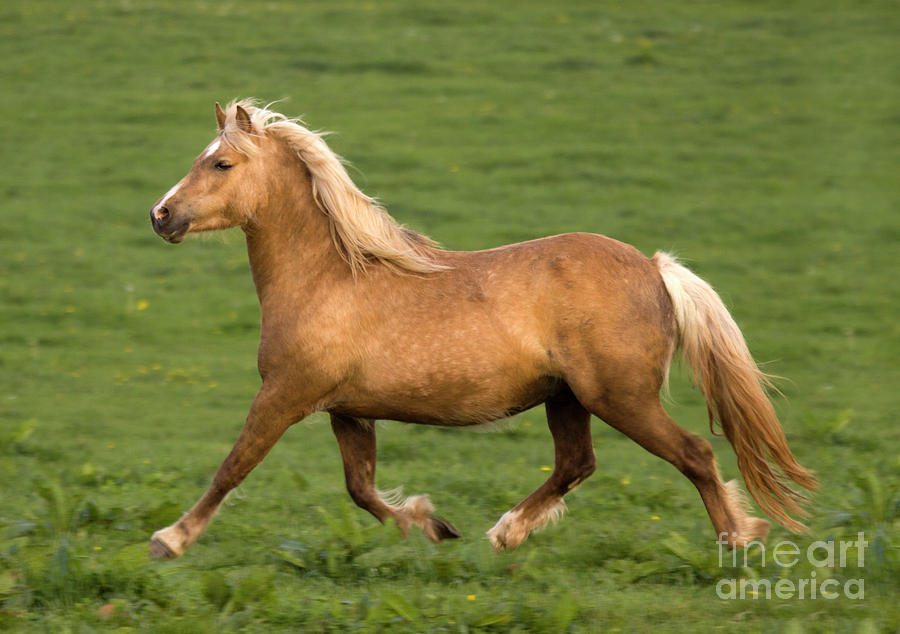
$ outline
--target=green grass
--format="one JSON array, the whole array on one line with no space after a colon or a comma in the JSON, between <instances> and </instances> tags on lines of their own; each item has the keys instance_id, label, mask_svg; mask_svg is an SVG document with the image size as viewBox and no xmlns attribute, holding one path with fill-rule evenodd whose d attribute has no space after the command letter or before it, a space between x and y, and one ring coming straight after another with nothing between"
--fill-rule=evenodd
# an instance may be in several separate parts
<instances>
[{"instance_id":1,"label":"green grass","mask_svg":"<svg viewBox=\"0 0 900 634\"><path fill-rule=\"evenodd\" d=\"M3 88L0 197L0 629L52 631L133 628L173 631L272 630L579 631L893 631L900 627L900 465L897 262L900 95L896 81L900 14L892 2L579 3L219 2L11 1L0 6L0 84ZM146 539L196 501L234 440L259 381L254 368L258 313L240 233L169 247L151 233L146 210L183 174L214 133L213 101L245 96L288 100L277 108L336 133L329 142L354 163L356 181L401 220L455 249L476 249L573 229L604 233L642 248L673 250L720 290L766 369L789 378L778 406L796 455L822 478L809 534L797 543L867 533L866 566L818 572L820 578L865 578L865 600L719 600L716 581L739 576L778 579L771 567L719 568L713 535L698 496L684 477L599 422L594 425L598 472L569 499L569 516L510 554L493 555L483 534L500 515L541 483L554 454L541 409L490 435L380 423L378 485L427 493L466 539L434 547L417 534L405 541L353 506L344 490L338 449L321 415L293 428L226 504L201 540L177 562L155 563L146 558ZM708 437L702 400L678 369L669 410L682 425ZM730 447L714 439L726 478L738 475ZM809 576L809 564L785 571L792 581ZM791 536L776 527L771 544Z\"/></svg>"}]
</instances>

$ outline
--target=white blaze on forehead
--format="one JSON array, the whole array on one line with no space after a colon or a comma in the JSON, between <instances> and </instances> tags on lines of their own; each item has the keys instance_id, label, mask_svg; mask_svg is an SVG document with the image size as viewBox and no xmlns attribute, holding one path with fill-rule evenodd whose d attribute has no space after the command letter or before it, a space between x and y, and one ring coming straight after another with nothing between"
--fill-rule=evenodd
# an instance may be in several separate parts
<instances>
[{"instance_id":1,"label":"white blaze on forehead","mask_svg":"<svg viewBox=\"0 0 900 634\"><path fill-rule=\"evenodd\" d=\"M203 158L207 158L213 154L219 149L221 142L218 138L214 142L209 145L207 149L203 155Z\"/></svg>"}]
</instances>

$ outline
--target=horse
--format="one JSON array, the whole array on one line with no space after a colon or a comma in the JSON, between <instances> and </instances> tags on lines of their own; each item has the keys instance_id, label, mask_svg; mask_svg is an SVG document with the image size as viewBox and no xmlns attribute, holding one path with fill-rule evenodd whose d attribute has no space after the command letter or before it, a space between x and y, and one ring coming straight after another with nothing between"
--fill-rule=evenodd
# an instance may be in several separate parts
<instances>
[{"instance_id":1,"label":"horse","mask_svg":"<svg viewBox=\"0 0 900 634\"><path fill-rule=\"evenodd\" d=\"M793 532L803 532L808 496L793 485L812 491L818 486L814 474L795 461L767 393L771 378L757 367L735 322L713 288L665 252L648 258L632 246L601 235L573 232L475 252L444 251L432 240L397 223L378 202L358 189L322 134L253 100L215 106L218 134L194 161L189 173L150 208L153 231L170 243L181 243L189 233L240 227L245 234L250 267L261 310L258 368L262 381L238 438L204 494L177 522L152 534L150 554L161 559L179 557L202 534L226 495L248 475L290 426L315 412L327 412L342 457L347 490L356 504L382 522L392 519L405 537L414 524L433 542L461 536L452 523L436 514L427 495L393 498L375 489L376 419L453 427L490 423L543 403L555 450L555 466L545 483L500 518L487 534L495 551L512 550L566 509L564 497L596 470L589 418L594 415L681 471L697 488L719 540L733 549L766 539L770 523L749 514L748 502L736 480L723 483L710 443L675 423L659 400L678 346L707 402L711 432L716 422L733 447L746 487L763 512Z\"/></svg>"}]
</instances>

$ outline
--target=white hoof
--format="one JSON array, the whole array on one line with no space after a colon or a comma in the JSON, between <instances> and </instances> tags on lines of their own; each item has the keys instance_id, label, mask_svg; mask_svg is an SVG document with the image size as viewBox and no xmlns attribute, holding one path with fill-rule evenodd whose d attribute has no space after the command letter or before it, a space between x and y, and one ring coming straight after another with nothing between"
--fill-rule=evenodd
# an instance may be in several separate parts
<instances>
[{"instance_id":1,"label":"white hoof","mask_svg":"<svg viewBox=\"0 0 900 634\"><path fill-rule=\"evenodd\" d=\"M512 550L519 546L528 537L528 532L527 528L522 526L518 520L519 512L512 510L507 512L502 516L494 527L487 532L488 537L494 550L498 552Z\"/></svg>"},{"instance_id":2,"label":"white hoof","mask_svg":"<svg viewBox=\"0 0 900 634\"><path fill-rule=\"evenodd\" d=\"M162 560L173 559L182 555L185 549L181 535L181 531L174 525L157 531L152 535L150 543L150 554L153 558Z\"/></svg>"}]
</instances>

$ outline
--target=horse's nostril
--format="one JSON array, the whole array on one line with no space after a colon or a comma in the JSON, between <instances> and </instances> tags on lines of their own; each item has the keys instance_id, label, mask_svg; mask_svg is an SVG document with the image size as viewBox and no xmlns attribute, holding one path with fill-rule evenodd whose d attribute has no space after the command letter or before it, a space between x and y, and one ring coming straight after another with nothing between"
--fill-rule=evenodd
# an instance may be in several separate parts
<instances>
[{"instance_id":1,"label":"horse's nostril","mask_svg":"<svg viewBox=\"0 0 900 634\"><path fill-rule=\"evenodd\" d=\"M154 209L152 214L154 219L158 222L162 222L166 220L170 213L166 206L161 205Z\"/></svg>"}]
</instances>

